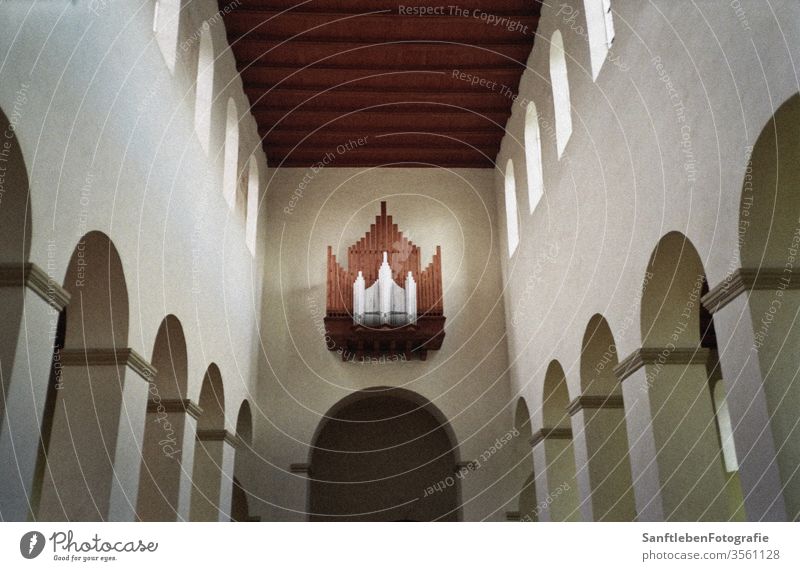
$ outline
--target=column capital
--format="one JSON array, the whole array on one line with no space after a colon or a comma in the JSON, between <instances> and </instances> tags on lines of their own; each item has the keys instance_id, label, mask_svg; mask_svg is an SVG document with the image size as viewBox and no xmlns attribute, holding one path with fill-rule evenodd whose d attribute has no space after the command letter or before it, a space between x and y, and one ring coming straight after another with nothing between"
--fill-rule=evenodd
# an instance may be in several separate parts
<instances>
[{"instance_id":1,"label":"column capital","mask_svg":"<svg viewBox=\"0 0 800 571\"><path fill-rule=\"evenodd\" d=\"M701 347L684 347L666 346L664 347L644 347L637 349L612 369L616 377L621 382L646 365L676 365L707 364L711 353L709 349Z\"/></svg>"},{"instance_id":2,"label":"column capital","mask_svg":"<svg viewBox=\"0 0 800 571\"><path fill-rule=\"evenodd\" d=\"M228 444L235 448L240 448L242 444L241 440L235 435L224 429L207 429L203 430L197 430L196 435L196 440L204 442L211 442L220 441Z\"/></svg>"},{"instance_id":3,"label":"column capital","mask_svg":"<svg viewBox=\"0 0 800 571\"><path fill-rule=\"evenodd\" d=\"M0 287L27 287L57 311L63 310L70 301L70 294L59 284L54 281L42 268L31 262L25 263L0 263Z\"/></svg>"},{"instance_id":4,"label":"column capital","mask_svg":"<svg viewBox=\"0 0 800 571\"><path fill-rule=\"evenodd\" d=\"M739 268L727 275L724 279L701 298L701 303L710 313L714 314L740 295L745 292L756 290L800 289L800 280L792 280L792 272L784 268L764 267L766 268Z\"/></svg>"},{"instance_id":5,"label":"column capital","mask_svg":"<svg viewBox=\"0 0 800 571\"><path fill-rule=\"evenodd\" d=\"M566 440L573 439L572 430L569 428L559 428L545 427L534 433L530 441L530 446L534 447L545 440L552 439Z\"/></svg>"},{"instance_id":6,"label":"column capital","mask_svg":"<svg viewBox=\"0 0 800 571\"><path fill-rule=\"evenodd\" d=\"M137 352L130 348L76 348L74 349L65 349L60 352L60 358L63 366L126 366L138 374L142 379L149 381L155 377L157 370Z\"/></svg>"},{"instance_id":7,"label":"column capital","mask_svg":"<svg viewBox=\"0 0 800 571\"><path fill-rule=\"evenodd\" d=\"M577 397L569 403L566 410L571 417L582 409L619 409L624 408L622 395L582 395Z\"/></svg>"},{"instance_id":8,"label":"column capital","mask_svg":"<svg viewBox=\"0 0 800 571\"><path fill-rule=\"evenodd\" d=\"M203 412L201 408L189 399L149 399L147 406L147 412L150 413L160 412L160 410L167 413L185 413L197 420Z\"/></svg>"}]
</instances>

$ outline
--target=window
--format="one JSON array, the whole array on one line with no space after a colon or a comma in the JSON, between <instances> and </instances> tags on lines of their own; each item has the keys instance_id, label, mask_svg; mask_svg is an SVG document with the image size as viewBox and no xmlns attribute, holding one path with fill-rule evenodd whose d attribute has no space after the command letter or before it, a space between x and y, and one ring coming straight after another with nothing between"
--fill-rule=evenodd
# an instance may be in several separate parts
<instances>
[{"instance_id":1,"label":"window","mask_svg":"<svg viewBox=\"0 0 800 571\"><path fill-rule=\"evenodd\" d=\"M734 472L738 470L738 462L736 453L731 420L725 394L724 380L720 379L713 385L712 393L718 432L720 440L723 459L725 466L726 472Z\"/></svg>"},{"instance_id":2,"label":"window","mask_svg":"<svg viewBox=\"0 0 800 571\"><path fill-rule=\"evenodd\" d=\"M158 45L170 71L174 73L177 57L177 49L180 19L180 0L156 0L154 7L153 26L153 30Z\"/></svg>"},{"instance_id":3,"label":"window","mask_svg":"<svg viewBox=\"0 0 800 571\"><path fill-rule=\"evenodd\" d=\"M611 0L584 0L591 64L593 79L597 79L599 73L614 39L615 35L611 5Z\"/></svg>"},{"instance_id":4,"label":"window","mask_svg":"<svg viewBox=\"0 0 800 571\"><path fill-rule=\"evenodd\" d=\"M506 220L508 243L508 253L509 257L513 256L519 242L519 234L515 178L513 161L509 158L505 171L505 198Z\"/></svg>"},{"instance_id":5,"label":"window","mask_svg":"<svg viewBox=\"0 0 800 571\"><path fill-rule=\"evenodd\" d=\"M251 254L255 255L256 251L258 211L260 196L260 188L259 171L255 157L251 156L249 160L248 178L246 208L246 243Z\"/></svg>"},{"instance_id":6,"label":"window","mask_svg":"<svg viewBox=\"0 0 800 571\"><path fill-rule=\"evenodd\" d=\"M239 119L236 105L232 98L229 98L227 103L226 124L224 151L223 194L227 203L230 208L234 208L236 204L237 190L239 178L238 168L239 158Z\"/></svg>"},{"instance_id":7,"label":"window","mask_svg":"<svg viewBox=\"0 0 800 571\"><path fill-rule=\"evenodd\" d=\"M213 99L214 63L213 46L208 23L204 22L200 32L200 38L198 54L195 111L195 129L203 149L208 153L210 141L211 115Z\"/></svg>"},{"instance_id":8,"label":"window","mask_svg":"<svg viewBox=\"0 0 800 571\"><path fill-rule=\"evenodd\" d=\"M571 106L565 53L561 31L557 30L552 36L550 50L550 72L553 95L556 129L556 133L558 157L561 157L572 132Z\"/></svg>"},{"instance_id":9,"label":"window","mask_svg":"<svg viewBox=\"0 0 800 571\"><path fill-rule=\"evenodd\" d=\"M541 198L543 194L543 178L540 133L537 110L534 102L532 100L526 107L524 134L524 146L525 150L529 205L530 213L532 213Z\"/></svg>"}]
</instances>

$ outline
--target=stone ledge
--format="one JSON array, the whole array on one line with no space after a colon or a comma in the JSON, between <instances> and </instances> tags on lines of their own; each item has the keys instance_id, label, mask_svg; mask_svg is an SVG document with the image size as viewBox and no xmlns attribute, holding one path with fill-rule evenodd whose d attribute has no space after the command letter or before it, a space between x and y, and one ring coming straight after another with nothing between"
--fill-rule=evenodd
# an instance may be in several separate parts
<instances>
[{"instance_id":1,"label":"stone ledge","mask_svg":"<svg viewBox=\"0 0 800 571\"><path fill-rule=\"evenodd\" d=\"M573 400L567 407L568 414L572 416L582 409L620 409L624 408L623 399L621 395L581 395Z\"/></svg>"},{"instance_id":2,"label":"stone ledge","mask_svg":"<svg viewBox=\"0 0 800 571\"><path fill-rule=\"evenodd\" d=\"M240 439L235 435L224 429L206 429L196 431L196 440L204 442L223 442L227 443L235 448L240 448L242 443Z\"/></svg>"},{"instance_id":3,"label":"stone ledge","mask_svg":"<svg viewBox=\"0 0 800 571\"><path fill-rule=\"evenodd\" d=\"M54 281L47 273L34 263L2 263L0 267L0 287L26 287L30 289L57 311L63 310L70 301L70 294L59 284Z\"/></svg>"},{"instance_id":4,"label":"stone ledge","mask_svg":"<svg viewBox=\"0 0 800 571\"><path fill-rule=\"evenodd\" d=\"M710 356L710 350L702 347L677 347L671 348L667 347L659 348L642 347L636 350L614 367L613 371L617 378L621 382L646 365L677 365L706 364Z\"/></svg>"},{"instance_id":5,"label":"stone ledge","mask_svg":"<svg viewBox=\"0 0 800 571\"><path fill-rule=\"evenodd\" d=\"M738 268L726 277L716 286L701 298L701 303L710 313L714 314L743 293L748 291L759 290L800 289L800 279L791 280L792 274L787 272L782 268Z\"/></svg>"},{"instance_id":6,"label":"stone ledge","mask_svg":"<svg viewBox=\"0 0 800 571\"><path fill-rule=\"evenodd\" d=\"M572 439L572 430L569 428L543 428L534 433L530 441L530 446L534 447L544 440L551 439Z\"/></svg>"},{"instance_id":7,"label":"stone ledge","mask_svg":"<svg viewBox=\"0 0 800 571\"><path fill-rule=\"evenodd\" d=\"M168 413L184 413L188 414L195 419L199 418L203 411L200 407L189 399L160 399L162 400L149 399L147 406L147 413L154 413L159 412L158 408L163 408L163 412Z\"/></svg>"},{"instance_id":8,"label":"stone ledge","mask_svg":"<svg viewBox=\"0 0 800 571\"><path fill-rule=\"evenodd\" d=\"M157 370L139 354L131 348L116 349L112 348L85 348L81 349L65 349L60 352L60 358L63 366L127 366L148 382L155 377Z\"/></svg>"},{"instance_id":9,"label":"stone ledge","mask_svg":"<svg viewBox=\"0 0 800 571\"><path fill-rule=\"evenodd\" d=\"M303 474L310 475L311 471L311 466L307 463L294 463L290 465L290 472L297 474Z\"/></svg>"}]
</instances>

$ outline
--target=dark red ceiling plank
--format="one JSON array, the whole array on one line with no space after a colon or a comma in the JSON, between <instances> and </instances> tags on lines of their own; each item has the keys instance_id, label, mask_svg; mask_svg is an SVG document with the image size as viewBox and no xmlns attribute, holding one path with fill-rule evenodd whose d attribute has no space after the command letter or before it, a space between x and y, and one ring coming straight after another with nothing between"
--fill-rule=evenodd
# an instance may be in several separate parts
<instances>
[{"instance_id":1,"label":"dark red ceiling plank","mask_svg":"<svg viewBox=\"0 0 800 571\"><path fill-rule=\"evenodd\" d=\"M363 133L359 134L342 132L317 132L306 137L297 132L274 131L266 135L265 142L270 148L288 150L297 147L305 149L334 150L340 145L344 145L353 140L361 139L366 140L369 146L406 148L410 147L431 148L449 148L469 145L481 148L498 146L502 141L503 132L469 132L453 133L407 132L385 133Z\"/></svg>"},{"instance_id":2,"label":"dark red ceiling plank","mask_svg":"<svg viewBox=\"0 0 800 571\"><path fill-rule=\"evenodd\" d=\"M234 12L238 9L255 9L277 11L290 10L294 11L356 13L378 11L386 11L390 13L398 14L400 6L438 7L452 5L440 0L415 0L411 2L404 2L396 0L313 0L305 2L301 0L241 0L237 3L232 0L220 0L220 7L231 5ZM540 13L541 0L506 0L491 3L484 0L460 0L453 4L464 10L469 10L471 18L476 11L523 15Z\"/></svg>"},{"instance_id":3,"label":"dark red ceiling plank","mask_svg":"<svg viewBox=\"0 0 800 571\"><path fill-rule=\"evenodd\" d=\"M290 109L302 107L311 109L328 110L352 110L383 107L389 105L418 106L422 104L437 105L440 111L447 107L456 107L482 111L504 111L511 101L509 94L497 92L471 91L454 92L396 91L362 91L350 89L332 89L321 92L313 90L281 89L265 91L248 87L245 90L250 99L253 108Z\"/></svg>"},{"instance_id":4,"label":"dark red ceiling plank","mask_svg":"<svg viewBox=\"0 0 800 571\"><path fill-rule=\"evenodd\" d=\"M515 64L524 67L531 46L516 44L489 44L478 46L457 45L450 43L419 42L381 43L339 42L289 42L283 43L255 41L248 41L234 46L234 54L242 67L257 60L263 65L271 64L301 66L324 62L345 66L358 66L388 69L415 69L420 65L433 65L455 69L478 64L487 65Z\"/></svg>"},{"instance_id":5,"label":"dark red ceiling plank","mask_svg":"<svg viewBox=\"0 0 800 571\"><path fill-rule=\"evenodd\" d=\"M266 127L268 131L272 129L305 129L312 131L318 128L322 130L327 128L341 130L349 129L355 132L373 132L377 127L389 131L423 129L427 130L470 129L487 129L496 128L503 131L508 115L508 111L492 113L456 112L421 113L397 111L393 112L371 112L363 111L350 114L345 114L327 111L299 111L289 114L274 110L254 110L253 114L258 124Z\"/></svg>"},{"instance_id":6,"label":"dark red ceiling plank","mask_svg":"<svg viewBox=\"0 0 800 571\"><path fill-rule=\"evenodd\" d=\"M384 14L347 15L331 13L319 13L254 11L239 9L230 13L226 20L226 28L231 46L243 41L266 40L339 41L353 40L353 27L357 26L359 30L358 40L366 42L381 42L387 39L402 40L435 39L473 44L494 43L518 43L529 44L538 23L538 16L498 16L497 26L478 19L453 16L439 16L423 19L411 16L392 16Z\"/></svg>"},{"instance_id":7,"label":"dark red ceiling plank","mask_svg":"<svg viewBox=\"0 0 800 571\"><path fill-rule=\"evenodd\" d=\"M394 70L358 68L326 68L314 66L300 71L296 68L252 66L241 72L242 81L247 86L264 90L277 86L284 88L299 88L323 90L333 85L346 84L348 88L381 90L385 92L395 90L399 83L405 84L410 83L417 89L428 91L444 91L464 89L470 89L472 78L477 82L482 79L489 83L493 82L499 91L503 85L516 91L521 71L520 65L513 68L485 69L472 68L457 70L470 74L461 80L453 76L453 70L446 71L436 70ZM475 89L485 89L476 85Z\"/></svg>"},{"instance_id":8,"label":"dark red ceiling plank","mask_svg":"<svg viewBox=\"0 0 800 571\"><path fill-rule=\"evenodd\" d=\"M267 151L269 164L274 167L281 166L282 162L290 161L297 164L312 166L328 158L329 167L338 167L344 164L359 165L367 164L378 165L403 161L416 161L424 163L445 164L449 163L470 164L478 166L491 166L495 155L471 149L435 149L419 148L399 149L386 147L378 149L359 148L343 153L331 152L330 156L323 152L303 150L284 155L271 150Z\"/></svg>"}]
</instances>

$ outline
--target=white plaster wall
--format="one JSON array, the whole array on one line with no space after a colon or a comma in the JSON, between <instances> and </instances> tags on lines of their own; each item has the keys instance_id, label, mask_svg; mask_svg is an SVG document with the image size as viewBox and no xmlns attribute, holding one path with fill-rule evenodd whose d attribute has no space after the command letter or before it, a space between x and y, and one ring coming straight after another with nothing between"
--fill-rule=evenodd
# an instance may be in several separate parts
<instances>
[{"instance_id":1,"label":"white plaster wall","mask_svg":"<svg viewBox=\"0 0 800 571\"><path fill-rule=\"evenodd\" d=\"M581 340L590 317L599 312L609 321L621 359L640 345L639 298L647 262L659 238L673 229L687 234L701 255L711 288L739 265L736 244L740 196L748 150L776 108L799 88L792 62L798 59L800 8L795 2L778 2L771 10L756 1L741 1L746 19L742 21L728 2L612 1L617 35L610 55L618 62L606 60L596 82L592 81L582 1L568 0L544 7L536 41L520 85L520 97L515 103L496 165L514 159L521 219L521 245L514 256L503 261L513 387L527 397L535 427L541 426L542 385L548 361L558 358L566 372L571 399L579 394L579 359ZM574 130L561 161L557 159L555 141L545 128L554 122L549 76L549 38L556 29L561 29L567 54ZM545 194L537 209L529 216L523 142L524 104L534 99L540 115ZM682 149L681 126L689 134L697 176L691 181ZM505 242L502 172L494 170L502 238ZM653 59L658 57L678 93L672 101ZM685 122L679 122L674 104L680 101L685 109ZM570 21L571 10L579 13Z\"/></svg>"},{"instance_id":2,"label":"white plaster wall","mask_svg":"<svg viewBox=\"0 0 800 571\"><path fill-rule=\"evenodd\" d=\"M173 313L182 321L188 347L190 399L197 401L204 372L211 361L218 363L225 382L226 422L232 432L241 399L251 397L255 378L254 362L257 346L256 318L260 307L263 245L253 258L245 245L243 214L228 210L221 191L225 109L229 95L241 110L249 109L220 20L211 27L216 55L211 147L208 157L202 150L194 130L194 78L197 26L219 10L213 0L195 0L183 9L178 67L171 75L152 32L153 2L148 0L125 2L4 2L0 7L3 30L0 34L0 106L14 122L30 178L33 233L30 260L46 270L57 283L62 283L70 256L81 236L92 229L107 233L121 254L130 301L129 346L150 360L158 326L166 314ZM257 158L263 190L268 172L253 118L245 113L240 124L241 164L252 151ZM264 242L262 222L259 242Z\"/></svg>"}]
</instances>

